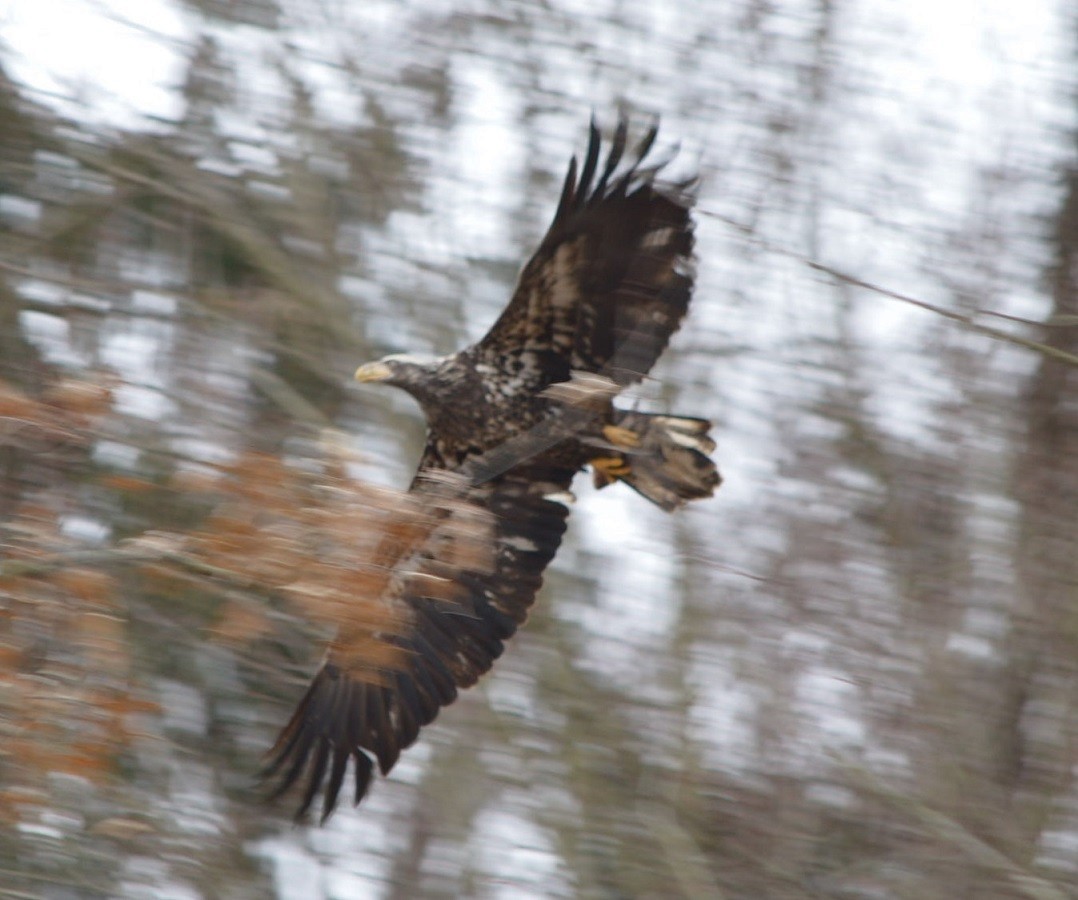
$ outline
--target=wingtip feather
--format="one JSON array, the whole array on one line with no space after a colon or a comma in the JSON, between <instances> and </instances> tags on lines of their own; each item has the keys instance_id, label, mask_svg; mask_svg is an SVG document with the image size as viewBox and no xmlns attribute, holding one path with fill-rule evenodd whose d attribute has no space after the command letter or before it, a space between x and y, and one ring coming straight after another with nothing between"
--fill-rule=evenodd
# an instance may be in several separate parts
<instances>
[{"instance_id":1,"label":"wingtip feather","mask_svg":"<svg viewBox=\"0 0 1078 900\"><path fill-rule=\"evenodd\" d=\"M562 191L555 215L555 221L562 219L568 212L572 205L576 189L577 163L577 159L575 155L570 159L568 171L564 181Z\"/></svg>"},{"instance_id":2,"label":"wingtip feather","mask_svg":"<svg viewBox=\"0 0 1078 900\"><path fill-rule=\"evenodd\" d=\"M575 205L578 209L587 202L591 194L591 184L597 168L602 142L601 133L593 116L589 128L589 138L584 165L580 174L579 183L575 198Z\"/></svg>"}]
</instances>

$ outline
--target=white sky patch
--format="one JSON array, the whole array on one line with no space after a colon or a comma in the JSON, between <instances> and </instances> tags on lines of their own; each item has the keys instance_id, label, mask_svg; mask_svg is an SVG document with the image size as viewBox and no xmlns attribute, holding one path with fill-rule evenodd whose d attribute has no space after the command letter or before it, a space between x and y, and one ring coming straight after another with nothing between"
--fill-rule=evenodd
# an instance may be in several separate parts
<instances>
[{"instance_id":1,"label":"white sky patch","mask_svg":"<svg viewBox=\"0 0 1078 900\"><path fill-rule=\"evenodd\" d=\"M271 863L276 896L280 900L320 900L326 896L322 883L322 868L317 858L301 846L294 834L263 839L257 846L260 853ZM374 885L367 884L365 893L354 894L356 900L379 897L380 893Z\"/></svg>"},{"instance_id":2,"label":"white sky patch","mask_svg":"<svg viewBox=\"0 0 1078 900\"><path fill-rule=\"evenodd\" d=\"M352 772L350 768L338 812L323 827L300 829L293 828L251 844L251 852L268 860L272 866L276 896L282 900L318 900L324 898L355 900L371 900L384 896L382 888L389 876L389 859L407 837L395 822L391 802L387 797L393 793L391 782L380 783L364 801L362 815L349 814ZM407 753L399 765L404 765L409 757Z\"/></svg>"},{"instance_id":3,"label":"white sky patch","mask_svg":"<svg viewBox=\"0 0 1078 900\"><path fill-rule=\"evenodd\" d=\"M175 752L169 760L168 783L168 798L164 805L164 813L170 820L177 833L212 838L221 834L227 827L220 793L214 789L217 778L215 770L188 758L181 752Z\"/></svg>"},{"instance_id":4,"label":"white sky patch","mask_svg":"<svg viewBox=\"0 0 1078 900\"><path fill-rule=\"evenodd\" d=\"M493 710L500 714L510 715L534 721L537 715L535 697L535 684L533 679L510 671L498 672L498 677L485 682L485 692Z\"/></svg>"},{"instance_id":5,"label":"white sky patch","mask_svg":"<svg viewBox=\"0 0 1078 900\"><path fill-rule=\"evenodd\" d=\"M16 224L34 222L38 221L43 207L40 202L9 194L0 194L0 218Z\"/></svg>"},{"instance_id":6,"label":"white sky patch","mask_svg":"<svg viewBox=\"0 0 1078 900\"><path fill-rule=\"evenodd\" d=\"M153 421L160 421L168 415L176 411L176 404L167 398L161 390L153 386L124 383L114 389L112 393L113 406L117 413Z\"/></svg>"},{"instance_id":7,"label":"white sky patch","mask_svg":"<svg viewBox=\"0 0 1078 900\"><path fill-rule=\"evenodd\" d=\"M122 279L144 285L152 285L163 288L175 283L177 279L174 264L174 259L166 252L141 251L137 253L123 254L116 259Z\"/></svg>"},{"instance_id":8,"label":"white sky patch","mask_svg":"<svg viewBox=\"0 0 1078 900\"><path fill-rule=\"evenodd\" d=\"M145 127L147 117L175 118L182 104L176 90L183 65L185 46L180 40L190 34L177 5L166 0L102 0L93 3L76 0L15 0L6 4L0 18L4 43L12 50L3 59L15 80L47 96L37 98L55 103L63 112L78 118L95 118L119 127Z\"/></svg>"},{"instance_id":9,"label":"white sky patch","mask_svg":"<svg viewBox=\"0 0 1078 900\"><path fill-rule=\"evenodd\" d=\"M190 886L173 878L169 870L169 865L165 860L143 856L126 855L121 858L125 875L119 885L119 894L127 900L201 900L202 894Z\"/></svg>"},{"instance_id":10,"label":"white sky patch","mask_svg":"<svg viewBox=\"0 0 1078 900\"><path fill-rule=\"evenodd\" d=\"M172 443L176 453L189 460L197 461L215 467L229 464L235 457L234 451L218 442L194 436L178 436L173 438ZM133 409L141 409L141 403L137 398L132 398Z\"/></svg>"},{"instance_id":11,"label":"white sky patch","mask_svg":"<svg viewBox=\"0 0 1078 900\"><path fill-rule=\"evenodd\" d=\"M852 790L844 786L821 782L816 782L809 785L805 791L806 799L820 805L837 809L847 809L855 807L859 800L858 795Z\"/></svg>"},{"instance_id":12,"label":"white sky patch","mask_svg":"<svg viewBox=\"0 0 1078 900\"><path fill-rule=\"evenodd\" d=\"M21 281L18 286L19 293L25 298L40 305L60 305L67 294L65 288L55 282L30 278ZM39 327L46 327L47 323L40 322L34 323L33 317L39 313L29 312L31 318L23 323L26 328L36 323ZM52 326L57 329L60 326Z\"/></svg>"},{"instance_id":13,"label":"white sky patch","mask_svg":"<svg viewBox=\"0 0 1078 900\"><path fill-rule=\"evenodd\" d=\"M111 533L110 528L97 520L82 515L67 515L61 518L60 528L61 533L68 537L88 543L97 544L103 544Z\"/></svg>"},{"instance_id":14,"label":"white sky patch","mask_svg":"<svg viewBox=\"0 0 1078 900\"><path fill-rule=\"evenodd\" d=\"M177 307L177 301L174 296L146 290L137 290L132 292L131 299L132 310L144 314L150 314L165 317L169 317L175 314Z\"/></svg>"},{"instance_id":15,"label":"white sky patch","mask_svg":"<svg viewBox=\"0 0 1078 900\"><path fill-rule=\"evenodd\" d=\"M110 440L100 440L94 443L93 452L93 458L99 465L122 469L134 470L141 453L140 449L132 445Z\"/></svg>"},{"instance_id":16,"label":"white sky patch","mask_svg":"<svg viewBox=\"0 0 1078 900\"><path fill-rule=\"evenodd\" d=\"M524 180L524 155L520 140L519 120L520 112L517 94L507 89L503 70L495 63L478 56L461 56L454 59L453 74L460 96L460 116L445 161L448 177L438 182L439 190L433 193L433 206L440 216L449 215L444 222L459 254L498 258L512 254L516 248L505 225L507 220L503 205Z\"/></svg>"},{"instance_id":17,"label":"white sky patch","mask_svg":"<svg viewBox=\"0 0 1078 900\"><path fill-rule=\"evenodd\" d=\"M1039 851L1034 863L1038 867L1049 868L1062 873L1073 873L1078 872L1078 827L1069 830L1059 829L1047 829L1042 833L1039 843Z\"/></svg>"},{"instance_id":18,"label":"white sky patch","mask_svg":"<svg viewBox=\"0 0 1078 900\"><path fill-rule=\"evenodd\" d=\"M230 151L235 158L249 170L253 170L268 176L277 175L280 170L276 153L266 147L253 144L248 141L233 140L229 146ZM286 192L280 185L267 186L279 196L286 196Z\"/></svg>"},{"instance_id":19,"label":"white sky patch","mask_svg":"<svg viewBox=\"0 0 1078 900\"><path fill-rule=\"evenodd\" d=\"M806 740L817 740L822 737L829 745L845 748L863 746L867 735L867 730L859 709L859 692L842 671L813 665L798 679L796 690L799 711L806 715L811 725L810 733L805 735Z\"/></svg>"},{"instance_id":20,"label":"white sky patch","mask_svg":"<svg viewBox=\"0 0 1078 900\"><path fill-rule=\"evenodd\" d=\"M165 727L201 736L206 734L208 726L208 717L203 696L194 688L186 684L168 679L161 679L158 683L158 690L161 696L161 705Z\"/></svg>"},{"instance_id":21,"label":"white sky patch","mask_svg":"<svg viewBox=\"0 0 1078 900\"><path fill-rule=\"evenodd\" d=\"M70 325L64 318L39 311L23 309L18 314L19 324L28 341L37 348L45 360L55 365L76 368L85 364L86 360L72 347L70 339Z\"/></svg>"},{"instance_id":22,"label":"white sky patch","mask_svg":"<svg viewBox=\"0 0 1078 900\"><path fill-rule=\"evenodd\" d=\"M514 811L490 810L482 813L475 827L471 840L471 850L483 861L483 871L490 873L493 882L488 885L489 896L509 900L540 899L567 894L569 886L561 875L562 867L551 840L535 823Z\"/></svg>"},{"instance_id":23,"label":"white sky patch","mask_svg":"<svg viewBox=\"0 0 1078 900\"><path fill-rule=\"evenodd\" d=\"M127 381L137 383L150 383L160 387L162 379L154 362L163 349L163 344L171 332L170 326L163 326L158 332L142 326L137 330L126 328L113 332L103 342L100 353L102 362L114 369Z\"/></svg>"},{"instance_id":24,"label":"white sky patch","mask_svg":"<svg viewBox=\"0 0 1078 900\"><path fill-rule=\"evenodd\" d=\"M993 660L998 660L994 645L991 641L979 636L967 633L952 632L948 637L945 645L947 650L974 660L989 662Z\"/></svg>"},{"instance_id":25,"label":"white sky patch","mask_svg":"<svg viewBox=\"0 0 1078 900\"><path fill-rule=\"evenodd\" d=\"M64 837L63 832L54 826L41 823L19 821L16 826L17 831L25 835L46 838L56 841L61 841Z\"/></svg>"},{"instance_id":26,"label":"white sky patch","mask_svg":"<svg viewBox=\"0 0 1078 900\"><path fill-rule=\"evenodd\" d=\"M585 488L578 488L579 502L573 516L579 544L596 560L618 558L618 565L602 572L597 605L562 604L560 611L587 629L589 637L583 646L589 663L613 681L625 676L635 679L639 676L640 650L644 646L665 640L680 611L680 598L672 591L676 560L669 552L663 553L670 535L658 515L640 507L641 497L622 485L602 491L599 496Z\"/></svg>"},{"instance_id":27,"label":"white sky patch","mask_svg":"<svg viewBox=\"0 0 1078 900\"><path fill-rule=\"evenodd\" d=\"M354 124L362 118L364 103L363 95L356 91L353 78L331 51L327 52L325 31L298 32L295 37L300 52L293 57L292 64L307 87L313 90L312 100L320 120L339 126ZM342 58L357 51L341 48ZM368 3L355 4L362 7Z\"/></svg>"},{"instance_id":28,"label":"white sky patch","mask_svg":"<svg viewBox=\"0 0 1078 900\"><path fill-rule=\"evenodd\" d=\"M733 661L710 652L691 668L691 682L698 698L692 709L693 736L705 749L705 757L709 765L727 772L747 771L754 767L758 759L758 747L756 721L759 711L759 703L750 685L739 678Z\"/></svg>"}]
</instances>

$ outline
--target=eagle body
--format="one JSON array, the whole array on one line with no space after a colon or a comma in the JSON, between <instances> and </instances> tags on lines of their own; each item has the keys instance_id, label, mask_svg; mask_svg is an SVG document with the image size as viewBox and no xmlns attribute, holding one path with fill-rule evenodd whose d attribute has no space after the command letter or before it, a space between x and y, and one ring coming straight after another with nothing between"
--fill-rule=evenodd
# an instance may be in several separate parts
<instances>
[{"instance_id":1,"label":"eagle body","mask_svg":"<svg viewBox=\"0 0 1078 900\"><path fill-rule=\"evenodd\" d=\"M709 455L714 450L707 419L646 413L617 407L616 395L646 375L686 315L694 281L692 208L695 182L661 180L662 163L645 164L658 130L654 126L627 154L627 123L620 120L600 168L601 137L593 121L582 166L572 159L552 224L520 276L511 301L484 338L460 352L434 360L399 354L360 367L355 378L400 387L418 400L428 423L427 442L409 495L430 510L429 525L409 541L387 538L382 561L388 575L380 596L356 598L394 611L396 625L373 633L344 621L319 672L271 751L266 775L278 778L277 794L302 781L301 818L322 790L322 820L334 810L351 759L356 803L366 794L376 764L385 775L424 725L489 668L527 615L565 530L570 486L577 471L590 466L597 488L621 481L667 512L712 493L721 480ZM482 520L486 553L461 552L460 523ZM392 663L380 652L372 663L371 643L397 651Z\"/></svg>"},{"instance_id":2,"label":"eagle body","mask_svg":"<svg viewBox=\"0 0 1078 900\"><path fill-rule=\"evenodd\" d=\"M470 459L479 457L518 434L528 432L550 416L552 402L531 385L548 386L550 382L520 371L507 371L485 363L475 346L454 354L433 360L407 355L394 355L360 369L356 377L362 381L377 381L403 389L417 400L428 423L428 443L418 472L431 467L454 470Z\"/></svg>"}]
</instances>

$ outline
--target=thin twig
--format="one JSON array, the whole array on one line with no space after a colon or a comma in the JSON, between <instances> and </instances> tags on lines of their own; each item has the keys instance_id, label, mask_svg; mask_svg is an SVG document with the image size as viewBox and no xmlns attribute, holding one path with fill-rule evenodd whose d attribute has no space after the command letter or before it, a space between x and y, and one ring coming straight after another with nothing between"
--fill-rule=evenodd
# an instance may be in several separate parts
<instances>
[{"instance_id":1,"label":"thin twig","mask_svg":"<svg viewBox=\"0 0 1078 900\"><path fill-rule=\"evenodd\" d=\"M1018 863L970 831L957 820L931 807L910 795L897 789L856 761L842 754L833 754L845 774L859 787L907 814L918 823L937 840L954 848L979 866L999 873L1021 894L1033 900L1067 900L1068 895L1049 881L1021 867Z\"/></svg>"},{"instance_id":2,"label":"thin twig","mask_svg":"<svg viewBox=\"0 0 1078 900\"><path fill-rule=\"evenodd\" d=\"M700 214L723 222L736 228L765 250L800 262L810 268L842 282L922 309L963 325L978 333L1034 351L1078 368L1078 356L1047 344L1029 339L977 322L973 316L957 312L867 281L820 262L798 252L778 246L756 235L744 224L719 214L700 210ZM1011 318L1004 314L980 311L979 315ZM1060 324L1054 321L1048 324ZM1044 323L1032 323L1040 326Z\"/></svg>"}]
</instances>

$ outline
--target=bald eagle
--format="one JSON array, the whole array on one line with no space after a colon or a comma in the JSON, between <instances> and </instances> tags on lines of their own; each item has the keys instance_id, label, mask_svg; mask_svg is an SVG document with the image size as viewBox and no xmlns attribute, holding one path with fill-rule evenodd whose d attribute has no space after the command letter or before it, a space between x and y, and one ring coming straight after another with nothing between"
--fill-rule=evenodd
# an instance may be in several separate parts
<instances>
[{"instance_id":1,"label":"bald eagle","mask_svg":"<svg viewBox=\"0 0 1078 900\"><path fill-rule=\"evenodd\" d=\"M620 119L601 168L601 136L593 120L582 167L572 158L551 227L521 274L511 301L487 334L477 344L438 360L393 355L358 368L356 379L401 387L419 401L429 426L428 439L410 493L420 499L445 497L445 474L458 478L459 498L489 516L490 557L450 561L447 542L428 532L407 548L396 547L384 563L398 568L401 576L387 578L377 602L396 613L395 624L374 637L399 651L393 662L366 663L349 629L343 626L307 692L271 750L265 774L277 782L274 797L300 781L304 786L298 820L322 790L322 822L334 811L350 759L354 762L354 801L357 805L369 789L375 760L383 776L440 710L487 671L525 618L565 531L570 484L578 470L590 466L598 488L620 480L666 511L711 494L721 480L709 456L714 448L706 419L653 414L615 407L613 397L648 373L685 316L694 286L692 206L696 182L662 179L663 162L645 164L658 132L654 125L627 155L627 123ZM426 568L456 586L455 595L425 587L433 581L404 575Z\"/></svg>"}]
</instances>

